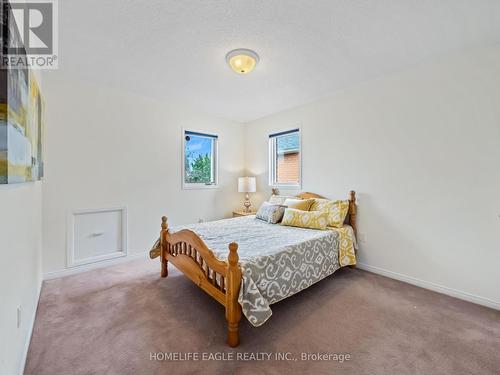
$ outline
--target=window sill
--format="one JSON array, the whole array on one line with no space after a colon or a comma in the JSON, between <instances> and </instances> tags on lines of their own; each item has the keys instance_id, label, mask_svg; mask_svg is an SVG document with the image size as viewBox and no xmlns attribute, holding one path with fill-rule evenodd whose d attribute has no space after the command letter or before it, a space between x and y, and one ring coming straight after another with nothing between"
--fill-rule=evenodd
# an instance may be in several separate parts
<instances>
[{"instance_id":1,"label":"window sill","mask_svg":"<svg viewBox=\"0 0 500 375\"><path fill-rule=\"evenodd\" d=\"M182 186L182 190L196 190L213 189L217 189L219 186L216 184L209 185L199 184L183 184Z\"/></svg>"},{"instance_id":2,"label":"window sill","mask_svg":"<svg viewBox=\"0 0 500 375\"><path fill-rule=\"evenodd\" d=\"M287 190L287 189L292 190L299 190L303 187L302 186L301 184L272 184L268 185L272 188L275 188Z\"/></svg>"}]
</instances>

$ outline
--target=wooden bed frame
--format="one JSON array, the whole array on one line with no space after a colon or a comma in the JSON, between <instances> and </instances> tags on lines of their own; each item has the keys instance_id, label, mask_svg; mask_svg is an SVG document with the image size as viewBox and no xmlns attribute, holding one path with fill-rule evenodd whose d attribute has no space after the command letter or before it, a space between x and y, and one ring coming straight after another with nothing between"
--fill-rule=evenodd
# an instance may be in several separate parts
<instances>
[{"instance_id":1,"label":"wooden bed frame","mask_svg":"<svg viewBox=\"0 0 500 375\"><path fill-rule=\"evenodd\" d=\"M150 251L150 258L153 259L159 256L161 264L161 277L168 277L168 262L172 263L183 273L202 289L225 307L225 315L228 325L227 343L231 348L239 345L239 322L242 314L238 299L242 276L242 272L239 265L238 246L235 242L229 244L228 262L218 260L202 239L195 232L186 229L173 233L168 230L167 216L162 218L160 237ZM357 212L355 191L351 191L349 195L349 211L345 222L352 226L356 234L356 216ZM303 199L324 197L313 193L304 192L296 196ZM277 189L273 189L273 194L278 194Z\"/></svg>"}]
</instances>

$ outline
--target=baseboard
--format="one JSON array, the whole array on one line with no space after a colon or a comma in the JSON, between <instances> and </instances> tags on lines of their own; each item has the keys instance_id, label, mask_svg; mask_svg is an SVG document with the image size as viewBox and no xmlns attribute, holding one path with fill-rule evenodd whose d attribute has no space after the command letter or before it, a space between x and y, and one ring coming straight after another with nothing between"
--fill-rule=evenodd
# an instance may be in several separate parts
<instances>
[{"instance_id":1,"label":"baseboard","mask_svg":"<svg viewBox=\"0 0 500 375\"><path fill-rule=\"evenodd\" d=\"M492 308L500 311L500 302L451 288L402 274L362 263L357 263L357 268L358 268L390 278L405 282L413 285L427 289L450 296L470 302Z\"/></svg>"},{"instance_id":2,"label":"baseboard","mask_svg":"<svg viewBox=\"0 0 500 375\"><path fill-rule=\"evenodd\" d=\"M55 271L48 272L43 274L43 280L48 280L57 278L76 274L94 269L100 268L123 263L138 259L147 258L149 254L149 250L145 252L142 252L128 255L124 257L110 259L88 264L63 269Z\"/></svg>"},{"instance_id":3,"label":"baseboard","mask_svg":"<svg viewBox=\"0 0 500 375\"><path fill-rule=\"evenodd\" d=\"M38 305L40 298L42 286L42 280L40 280L39 283L37 292L36 297L36 301L34 310L29 324L30 324L28 335L26 339L23 352L23 356L20 364L19 371L19 375L23 375L24 373L25 368L30 344L34 328Z\"/></svg>"}]
</instances>

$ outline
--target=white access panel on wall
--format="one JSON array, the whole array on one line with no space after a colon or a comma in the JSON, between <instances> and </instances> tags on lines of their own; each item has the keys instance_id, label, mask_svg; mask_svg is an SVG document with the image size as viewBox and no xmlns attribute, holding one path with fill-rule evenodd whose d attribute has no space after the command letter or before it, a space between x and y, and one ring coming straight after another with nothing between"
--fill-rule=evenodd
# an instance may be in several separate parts
<instances>
[{"instance_id":1,"label":"white access panel on wall","mask_svg":"<svg viewBox=\"0 0 500 375\"><path fill-rule=\"evenodd\" d=\"M110 208L95 210L77 210L70 213L68 220L68 227L67 266L71 267L106 260L127 255L127 214L125 206L118 208Z\"/></svg>"}]
</instances>

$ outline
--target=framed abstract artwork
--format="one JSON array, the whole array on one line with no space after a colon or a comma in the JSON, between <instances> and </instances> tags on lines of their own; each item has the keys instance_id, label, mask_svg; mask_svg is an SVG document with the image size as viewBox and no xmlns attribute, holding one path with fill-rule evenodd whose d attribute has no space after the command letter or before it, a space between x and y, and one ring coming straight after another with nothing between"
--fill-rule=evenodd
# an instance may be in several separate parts
<instances>
[{"instance_id":1,"label":"framed abstract artwork","mask_svg":"<svg viewBox=\"0 0 500 375\"><path fill-rule=\"evenodd\" d=\"M20 183L40 180L43 176L43 140L44 118L44 103L36 78L31 69L24 67L2 67L0 69L0 184ZM10 46L15 45L22 55L23 48L20 37L7 12L2 12L1 23L3 37L8 35ZM4 56L6 51L6 44L2 43L0 55Z\"/></svg>"}]
</instances>

